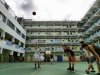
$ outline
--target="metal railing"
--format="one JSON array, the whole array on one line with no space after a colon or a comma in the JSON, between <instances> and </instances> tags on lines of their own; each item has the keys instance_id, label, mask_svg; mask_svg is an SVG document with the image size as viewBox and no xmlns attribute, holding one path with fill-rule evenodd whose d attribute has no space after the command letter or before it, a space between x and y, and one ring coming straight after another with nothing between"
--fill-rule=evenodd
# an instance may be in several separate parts
<instances>
[{"instance_id":1,"label":"metal railing","mask_svg":"<svg viewBox=\"0 0 100 75\"><path fill-rule=\"evenodd\" d=\"M81 27L81 28L85 26L87 24L85 23L89 23L88 22L100 9L100 7L96 8L93 12L93 15L92 13L86 21L85 21Z\"/></svg>"}]
</instances>

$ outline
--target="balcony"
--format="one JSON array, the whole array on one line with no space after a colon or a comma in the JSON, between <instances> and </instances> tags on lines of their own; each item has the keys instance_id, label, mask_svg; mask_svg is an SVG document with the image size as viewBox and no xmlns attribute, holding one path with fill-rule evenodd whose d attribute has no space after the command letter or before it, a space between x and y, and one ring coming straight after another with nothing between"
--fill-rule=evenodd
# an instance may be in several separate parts
<instances>
[{"instance_id":1,"label":"balcony","mask_svg":"<svg viewBox=\"0 0 100 75\"><path fill-rule=\"evenodd\" d=\"M81 28L82 28L87 24L90 19L91 21L91 19L94 15L98 13L99 10L100 12L100 7L99 7L95 9L93 13L93 15L92 13L82 26Z\"/></svg>"},{"instance_id":2,"label":"balcony","mask_svg":"<svg viewBox=\"0 0 100 75\"><path fill-rule=\"evenodd\" d=\"M96 22L91 25L91 27L90 27L84 32L82 33L84 34L89 33L87 34L92 34L90 33L95 31L95 29L100 28L100 17Z\"/></svg>"},{"instance_id":3,"label":"balcony","mask_svg":"<svg viewBox=\"0 0 100 75\"><path fill-rule=\"evenodd\" d=\"M100 37L100 31L99 31L95 33L89 37L84 40L86 41L95 41L99 39Z\"/></svg>"},{"instance_id":4,"label":"balcony","mask_svg":"<svg viewBox=\"0 0 100 75\"><path fill-rule=\"evenodd\" d=\"M24 53L25 51L23 47L19 47L18 45L12 44L12 42L8 40L4 41L5 40L0 40L0 47L6 49L18 52Z\"/></svg>"}]
</instances>

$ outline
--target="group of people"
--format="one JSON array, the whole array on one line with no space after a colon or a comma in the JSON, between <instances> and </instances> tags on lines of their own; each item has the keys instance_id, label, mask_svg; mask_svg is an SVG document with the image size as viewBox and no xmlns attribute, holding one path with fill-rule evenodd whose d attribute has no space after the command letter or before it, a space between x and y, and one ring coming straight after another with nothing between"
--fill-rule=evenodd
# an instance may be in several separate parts
<instances>
[{"instance_id":1,"label":"group of people","mask_svg":"<svg viewBox=\"0 0 100 75\"><path fill-rule=\"evenodd\" d=\"M52 63L53 65L54 57L53 53L49 54L44 53L42 52L40 47L38 47L40 46L36 44L34 47L35 47L34 59L35 67L35 68L39 67L37 68L41 68L40 64L43 63L43 64L47 62L47 55L49 55L51 65ZM37 65L38 62L38 67Z\"/></svg>"},{"instance_id":2,"label":"group of people","mask_svg":"<svg viewBox=\"0 0 100 75\"><path fill-rule=\"evenodd\" d=\"M91 67L92 69L92 71L95 72L94 69L92 62L93 64L93 55L96 59L98 71L99 72L95 75L100 75L100 47L98 46L92 45L94 44L89 44L85 43L82 41L80 41L80 45L84 50L85 52L86 50L87 55L86 55L88 63L90 64L88 64L88 68L89 69L85 70L88 74Z\"/></svg>"},{"instance_id":3,"label":"group of people","mask_svg":"<svg viewBox=\"0 0 100 75\"><path fill-rule=\"evenodd\" d=\"M93 55L96 59L97 63L98 73L95 75L100 75L100 50L99 52L100 48L100 47L90 44L87 44L82 41L80 41L80 45L83 49L86 55L86 59L88 63L88 67L85 71L87 72L85 73L94 72L95 72L94 68L92 62L93 64ZM64 45L63 46L62 45L64 52L67 56L69 60L69 68L66 69L69 70L74 71L74 67L75 55L73 51L71 50L69 46ZM39 63L40 56L39 55L41 50L37 44L35 47L36 50L35 51L34 57L35 55L35 69L36 67L36 60L38 63L38 68L40 68L40 61ZM53 58L54 58L54 57L53 56Z\"/></svg>"},{"instance_id":4,"label":"group of people","mask_svg":"<svg viewBox=\"0 0 100 75\"><path fill-rule=\"evenodd\" d=\"M13 55L12 55L9 60L11 62L17 62L17 61ZM22 56L20 56L19 61L22 62L23 61Z\"/></svg>"},{"instance_id":5,"label":"group of people","mask_svg":"<svg viewBox=\"0 0 100 75\"><path fill-rule=\"evenodd\" d=\"M85 69L86 73L93 72L95 72L94 68L92 62L93 64L93 57L97 58L96 59L98 71L99 72L95 75L100 75L100 47L98 46L93 45L91 44L87 44L82 41L80 41L80 45L83 49L86 55L86 59L88 63L88 67L86 71ZM70 48L69 46L63 45L64 52L65 52L69 59L69 68L67 70L75 71L74 70L74 65L75 57L74 53ZM91 70L90 71L90 69L91 69Z\"/></svg>"}]
</instances>

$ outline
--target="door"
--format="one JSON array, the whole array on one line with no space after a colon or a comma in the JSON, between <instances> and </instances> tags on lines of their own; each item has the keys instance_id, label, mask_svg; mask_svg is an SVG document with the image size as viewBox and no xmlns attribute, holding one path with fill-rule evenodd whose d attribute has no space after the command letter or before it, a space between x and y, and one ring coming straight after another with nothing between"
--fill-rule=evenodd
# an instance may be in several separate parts
<instances>
[{"instance_id":1,"label":"door","mask_svg":"<svg viewBox=\"0 0 100 75\"><path fill-rule=\"evenodd\" d=\"M60 62L62 62L62 56L60 55L57 56L57 61Z\"/></svg>"}]
</instances>

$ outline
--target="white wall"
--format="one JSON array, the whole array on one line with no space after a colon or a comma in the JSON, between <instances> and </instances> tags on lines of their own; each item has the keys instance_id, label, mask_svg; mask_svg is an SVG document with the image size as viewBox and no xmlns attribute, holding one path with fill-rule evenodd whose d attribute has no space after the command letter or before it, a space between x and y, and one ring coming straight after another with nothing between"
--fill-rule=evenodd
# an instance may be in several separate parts
<instances>
[{"instance_id":1,"label":"white wall","mask_svg":"<svg viewBox=\"0 0 100 75\"><path fill-rule=\"evenodd\" d=\"M24 39L13 30L7 25L3 22L1 20L0 22L0 28L4 30L6 32L13 36L13 37L18 39L20 41L24 43L25 43L25 39Z\"/></svg>"},{"instance_id":2,"label":"white wall","mask_svg":"<svg viewBox=\"0 0 100 75\"><path fill-rule=\"evenodd\" d=\"M15 19L8 11L0 1L0 9L1 13L3 13L15 26L25 35L26 35L26 31L21 27L17 21L16 19L15 21Z\"/></svg>"},{"instance_id":3,"label":"white wall","mask_svg":"<svg viewBox=\"0 0 100 75\"><path fill-rule=\"evenodd\" d=\"M13 26L16 26L21 32L22 33L26 36L26 31L21 27L17 21L9 12L0 1L0 12L4 14L7 18L8 19L15 25ZM19 35L18 35L16 31L13 30L7 25L1 21L0 22L0 28L3 29L3 30L11 35L15 38L24 43L25 43L25 39L24 39Z\"/></svg>"}]
</instances>

